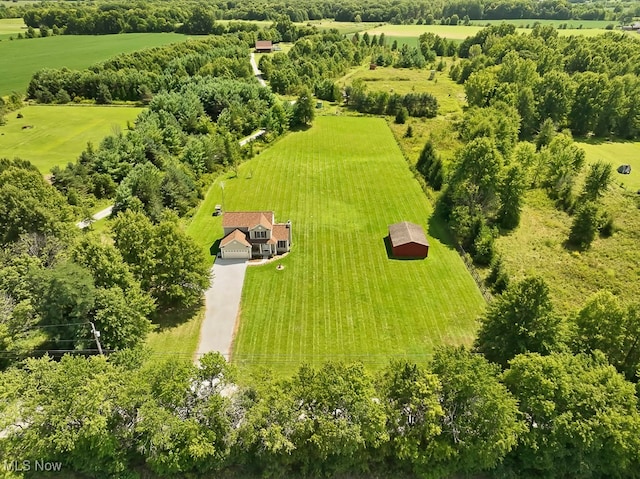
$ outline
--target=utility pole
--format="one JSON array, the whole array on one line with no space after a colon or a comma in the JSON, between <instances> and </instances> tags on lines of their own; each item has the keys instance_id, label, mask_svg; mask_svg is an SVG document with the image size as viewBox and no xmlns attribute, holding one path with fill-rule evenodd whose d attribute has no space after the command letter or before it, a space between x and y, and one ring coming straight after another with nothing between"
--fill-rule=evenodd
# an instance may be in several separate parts
<instances>
[{"instance_id":1,"label":"utility pole","mask_svg":"<svg viewBox=\"0 0 640 479\"><path fill-rule=\"evenodd\" d=\"M96 330L95 326L93 322L89 322L89 323L91 327L92 333L96 342L97 347L100 355L104 355L99 339L100 335L100 331Z\"/></svg>"},{"instance_id":2,"label":"utility pole","mask_svg":"<svg viewBox=\"0 0 640 479\"><path fill-rule=\"evenodd\" d=\"M222 195L222 209L223 213L225 211L224 204L224 182L220 182L220 184Z\"/></svg>"}]
</instances>

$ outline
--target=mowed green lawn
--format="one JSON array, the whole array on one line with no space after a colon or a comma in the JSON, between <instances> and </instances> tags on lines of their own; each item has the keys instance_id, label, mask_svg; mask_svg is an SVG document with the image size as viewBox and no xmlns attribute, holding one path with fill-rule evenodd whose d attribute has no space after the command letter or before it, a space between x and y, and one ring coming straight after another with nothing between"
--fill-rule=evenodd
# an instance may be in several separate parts
<instances>
[{"instance_id":1,"label":"mowed green lawn","mask_svg":"<svg viewBox=\"0 0 640 479\"><path fill-rule=\"evenodd\" d=\"M2 59L2 71L0 75L0 95L7 95L14 91L25 92L33 73L42 68L57 68L66 67L70 69L83 69L94 63L108 59L116 54L183 41L190 37L173 33L130 33L132 34L84 36L74 35L7 41L0 41L0 59Z\"/></svg>"},{"instance_id":2,"label":"mowed green lawn","mask_svg":"<svg viewBox=\"0 0 640 479\"><path fill-rule=\"evenodd\" d=\"M627 175L620 174L616 172L614 174L614 183L623 185L632 191L640 191L640 142L633 142L629 141L619 142L578 142L578 145L585 150L587 161L592 162L602 160L612 163L615 171L620 165L627 164L631 165L631 173Z\"/></svg>"},{"instance_id":3,"label":"mowed green lawn","mask_svg":"<svg viewBox=\"0 0 640 479\"><path fill-rule=\"evenodd\" d=\"M31 161L44 174L48 173L53 166L74 162L90 140L97 146L104 137L126 127L127 121L133 122L143 108L106 106L79 105L43 106L28 106L7 115L7 124L0 127L0 157L12 158L17 157ZM22 114L23 118L17 118L18 113Z\"/></svg>"},{"instance_id":4,"label":"mowed green lawn","mask_svg":"<svg viewBox=\"0 0 640 479\"><path fill-rule=\"evenodd\" d=\"M373 367L385 364L393 357L425 360L439 344L470 344L474 336L477 318L485 306L480 293L455 250L431 235L440 235L440 226L435 224L428 230L432 208L409 170L385 121L377 118L319 117L308 131L292 133L256 158L242 165L237 178L225 180L225 206L227 211L250 210L274 210L277 221L292 220L294 245L290 254L281 260L248 268L242 299L240 324L233 350L233 361L242 367L268 366L282 372L289 372L304 362L315 364L328 360L360 360ZM384 239L388 233L387 225L404 220L420 223L427 230L431 246L429 259L404 261L388 259ZM219 217L209 220L213 238L222 236ZM284 270L276 270L276 264L283 264ZM220 193L214 188L211 194L217 197Z\"/></svg>"}]
</instances>

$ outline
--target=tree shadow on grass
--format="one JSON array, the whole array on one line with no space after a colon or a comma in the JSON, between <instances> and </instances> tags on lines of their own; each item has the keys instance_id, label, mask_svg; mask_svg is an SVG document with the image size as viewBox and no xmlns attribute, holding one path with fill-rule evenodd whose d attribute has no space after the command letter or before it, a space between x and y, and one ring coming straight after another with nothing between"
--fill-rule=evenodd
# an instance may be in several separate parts
<instances>
[{"instance_id":1,"label":"tree shadow on grass","mask_svg":"<svg viewBox=\"0 0 640 479\"><path fill-rule=\"evenodd\" d=\"M436 210L430 217L428 221L428 235L433 238L438 240L442 244L451 249L457 249L451 233L445 221L442 217L437 208Z\"/></svg>"},{"instance_id":2,"label":"tree shadow on grass","mask_svg":"<svg viewBox=\"0 0 640 479\"><path fill-rule=\"evenodd\" d=\"M582 136L580 137L574 137L574 141L578 141L586 143L591 145L595 145L625 143L637 143L637 141L624 138L612 137L597 137L593 136L589 137Z\"/></svg>"},{"instance_id":3,"label":"tree shadow on grass","mask_svg":"<svg viewBox=\"0 0 640 479\"><path fill-rule=\"evenodd\" d=\"M160 310L155 312L152 317L152 323L157 326L156 332L161 332L165 330L173 328L189 321L195 316L196 316L204 304L204 297L194 305L187 308L174 308L166 310Z\"/></svg>"},{"instance_id":4,"label":"tree shadow on grass","mask_svg":"<svg viewBox=\"0 0 640 479\"><path fill-rule=\"evenodd\" d=\"M290 128L290 131L295 132L301 132L309 130L312 126L310 125L297 125L295 126Z\"/></svg>"}]
</instances>

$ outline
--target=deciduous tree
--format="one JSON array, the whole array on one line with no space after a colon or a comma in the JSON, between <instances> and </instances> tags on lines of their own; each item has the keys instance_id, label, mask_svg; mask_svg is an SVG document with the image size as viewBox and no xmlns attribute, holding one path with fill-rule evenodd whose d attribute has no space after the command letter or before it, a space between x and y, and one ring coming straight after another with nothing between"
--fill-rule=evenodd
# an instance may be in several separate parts
<instances>
[{"instance_id":1,"label":"deciduous tree","mask_svg":"<svg viewBox=\"0 0 640 479\"><path fill-rule=\"evenodd\" d=\"M562 329L560 317L554 313L549 296L549 289L546 283L540 278L534 277L525 279L509 286L503 294L490 303L486 312L480 319L480 327L475 343L477 350L483 353L487 359L506 367L508 361L519 354L527 352L538 352L542 354L547 354L561 347Z\"/></svg>"},{"instance_id":2,"label":"deciduous tree","mask_svg":"<svg viewBox=\"0 0 640 479\"><path fill-rule=\"evenodd\" d=\"M573 327L572 334L572 349L577 352L592 353L597 350L603 352L610 363L614 366L630 380L635 380L640 367L640 307L636 304L625 305L615 296L607 291L599 291L591 296L572 320Z\"/></svg>"},{"instance_id":3,"label":"deciduous tree","mask_svg":"<svg viewBox=\"0 0 640 479\"><path fill-rule=\"evenodd\" d=\"M516 445L520 436L526 429L520 419L516 400L498 379L499 368L489 363L480 355L474 354L462 348L447 347L437 351L433 358L432 369L437 374L442 386L441 406L444 412L441 425L442 431L438 438L438 455L434 458L431 468L432 474L437 477L448 477L453 473L474 474L495 468Z\"/></svg>"},{"instance_id":4,"label":"deciduous tree","mask_svg":"<svg viewBox=\"0 0 640 479\"><path fill-rule=\"evenodd\" d=\"M593 359L583 355L555 354L544 356L537 354L525 354L514 358L504 376L504 381L516 398L529 427L527 432L523 434L517 448L507 459L506 463L512 474L523 476L575 478L594 477L633 477L638 469L638 452L640 433L640 419L634 385L628 382L602 359Z\"/></svg>"}]
</instances>

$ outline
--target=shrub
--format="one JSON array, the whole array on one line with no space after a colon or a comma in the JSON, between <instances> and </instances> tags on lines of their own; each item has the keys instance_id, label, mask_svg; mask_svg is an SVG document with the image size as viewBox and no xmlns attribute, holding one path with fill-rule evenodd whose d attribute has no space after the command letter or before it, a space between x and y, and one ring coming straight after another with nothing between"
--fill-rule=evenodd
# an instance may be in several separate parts
<instances>
[{"instance_id":1,"label":"shrub","mask_svg":"<svg viewBox=\"0 0 640 479\"><path fill-rule=\"evenodd\" d=\"M398 111L395 118L395 123L400 124L405 124L408 117L408 112L407 108L403 106Z\"/></svg>"},{"instance_id":2,"label":"shrub","mask_svg":"<svg viewBox=\"0 0 640 479\"><path fill-rule=\"evenodd\" d=\"M583 250L588 249L595 238L596 234L599 230L600 216L598 205L593 202L586 202L578 208L572 225L568 239L569 243Z\"/></svg>"}]
</instances>

